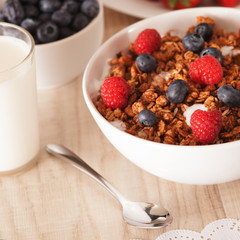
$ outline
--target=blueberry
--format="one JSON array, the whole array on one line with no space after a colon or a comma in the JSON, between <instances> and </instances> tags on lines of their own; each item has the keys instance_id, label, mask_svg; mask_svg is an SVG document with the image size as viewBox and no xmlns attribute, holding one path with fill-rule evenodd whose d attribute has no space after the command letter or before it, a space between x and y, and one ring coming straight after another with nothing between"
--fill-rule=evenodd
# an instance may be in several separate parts
<instances>
[{"instance_id":1,"label":"blueberry","mask_svg":"<svg viewBox=\"0 0 240 240\"><path fill-rule=\"evenodd\" d=\"M166 92L166 96L169 102L177 104L178 103L182 103L184 100L188 92L189 88L188 84L184 80L178 79L174 81L169 85L169 86Z\"/></svg>"},{"instance_id":2,"label":"blueberry","mask_svg":"<svg viewBox=\"0 0 240 240\"><path fill-rule=\"evenodd\" d=\"M222 55L219 49L218 49L214 47L209 47L205 49L200 53L200 58L204 56L205 55L210 55L215 57L220 63L221 65L223 61Z\"/></svg>"},{"instance_id":3,"label":"blueberry","mask_svg":"<svg viewBox=\"0 0 240 240\"><path fill-rule=\"evenodd\" d=\"M206 23L202 23L198 25L197 25L194 30L194 34L195 33L201 36L202 36L205 41L209 41L211 38L213 34L213 29L211 25Z\"/></svg>"},{"instance_id":4,"label":"blueberry","mask_svg":"<svg viewBox=\"0 0 240 240\"><path fill-rule=\"evenodd\" d=\"M87 26L93 17L97 15L99 11L99 3L95 0L6 0L3 7L2 11L0 11L0 21L4 21L16 24L21 26L27 30L33 35L36 44L46 43L55 41L59 39L65 38L72 35Z\"/></svg>"},{"instance_id":5,"label":"blueberry","mask_svg":"<svg viewBox=\"0 0 240 240\"><path fill-rule=\"evenodd\" d=\"M58 26L54 23L50 21L49 21L40 25L37 29L37 36L38 40L42 43L46 43L56 41L58 39L59 35L59 31Z\"/></svg>"},{"instance_id":6,"label":"blueberry","mask_svg":"<svg viewBox=\"0 0 240 240\"><path fill-rule=\"evenodd\" d=\"M99 6L98 2L97 2L93 0L86 0L82 3L81 8L82 13L83 13L87 16L91 18L93 18L98 14L99 10Z\"/></svg>"},{"instance_id":7,"label":"blueberry","mask_svg":"<svg viewBox=\"0 0 240 240\"><path fill-rule=\"evenodd\" d=\"M36 4L40 1L38 0L21 0L22 3L32 4Z\"/></svg>"},{"instance_id":8,"label":"blueberry","mask_svg":"<svg viewBox=\"0 0 240 240\"><path fill-rule=\"evenodd\" d=\"M22 5L19 0L7 0L4 5L2 10L3 14L7 21L14 24L18 24L19 25L24 18L24 10Z\"/></svg>"},{"instance_id":9,"label":"blueberry","mask_svg":"<svg viewBox=\"0 0 240 240\"><path fill-rule=\"evenodd\" d=\"M88 25L89 21L88 17L81 13L80 13L76 14L76 15L73 20L72 25L73 30L78 31L82 29L86 26Z\"/></svg>"},{"instance_id":10,"label":"blueberry","mask_svg":"<svg viewBox=\"0 0 240 240\"><path fill-rule=\"evenodd\" d=\"M157 119L156 115L150 110L146 109L139 112L138 117L139 122L143 125L147 127L153 126L156 123Z\"/></svg>"},{"instance_id":11,"label":"blueberry","mask_svg":"<svg viewBox=\"0 0 240 240\"><path fill-rule=\"evenodd\" d=\"M21 27L25 28L28 31L32 34L34 34L36 32L37 28L40 24L41 23L37 20L30 18L25 18L21 23Z\"/></svg>"},{"instance_id":12,"label":"blueberry","mask_svg":"<svg viewBox=\"0 0 240 240\"><path fill-rule=\"evenodd\" d=\"M36 18L39 14L39 9L37 8L38 7L32 4L28 4L23 6L24 7L25 17L34 18Z\"/></svg>"},{"instance_id":13,"label":"blueberry","mask_svg":"<svg viewBox=\"0 0 240 240\"><path fill-rule=\"evenodd\" d=\"M139 57L136 58L136 62L139 69L143 72L149 72L153 71L156 67L157 63L155 58L152 55L145 53L142 54L137 56Z\"/></svg>"},{"instance_id":14,"label":"blueberry","mask_svg":"<svg viewBox=\"0 0 240 240\"><path fill-rule=\"evenodd\" d=\"M39 5L40 10L45 13L51 13L57 10L61 7L61 1L57 0L40 0Z\"/></svg>"},{"instance_id":15,"label":"blueberry","mask_svg":"<svg viewBox=\"0 0 240 240\"><path fill-rule=\"evenodd\" d=\"M63 9L62 9L55 11L52 15L51 17L52 21L56 23L57 24L62 27L67 26L71 23L72 19L72 15L70 13Z\"/></svg>"},{"instance_id":16,"label":"blueberry","mask_svg":"<svg viewBox=\"0 0 240 240\"><path fill-rule=\"evenodd\" d=\"M201 36L197 34L190 33L188 34L184 37L182 41L183 47L184 47L186 51L192 51L196 53L201 52L204 47L204 40Z\"/></svg>"},{"instance_id":17,"label":"blueberry","mask_svg":"<svg viewBox=\"0 0 240 240\"><path fill-rule=\"evenodd\" d=\"M63 27L61 28L60 29L60 39L62 39L70 36L74 34L76 32L74 31L68 27Z\"/></svg>"},{"instance_id":18,"label":"blueberry","mask_svg":"<svg viewBox=\"0 0 240 240\"><path fill-rule=\"evenodd\" d=\"M50 21L51 19L51 14L49 13L42 13L38 16L38 20L42 23L47 22L45 21Z\"/></svg>"},{"instance_id":19,"label":"blueberry","mask_svg":"<svg viewBox=\"0 0 240 240\"><path fill-rule=\"evenodd\" d=\"M74 14L78 12L80 8L80 3L79 3L74 0L68 0L64 2L63 7L65 9L69 12L73 14Z\"/></svg>"},{"instance_id":20,"label":"blueberry","mask_svg":"<svg viewBox=\"0 0 240 240\"><path fill-rule=\"evenodd\" d=\"M228 106L232 107L236 107L240 106L240 92L239 90L235 88L230 85L224 85L220 87L217 92L217 96L219 100Z\"/></svg>"},{"instance_id":21,"label":"blueberry","mask_svg":"<svg viewBox=\"0 0 240 240\"><path fill-rule=\"evenodd\" d=\"M0 11L0 21L3 21L4 23L5 19L5 18L2 11Z\"/></svg>"},{"instance_id":22,"label":"blueberry","mask_svg":"<svg viewBox=\"0 0 240 240\"><path fill-rule=\"evenodd\" d=\"M37 36L35 35L33 35L33 37L36 45L37 44L41 44L41 42L39 41Z\"/></svg>"}]
</instances>

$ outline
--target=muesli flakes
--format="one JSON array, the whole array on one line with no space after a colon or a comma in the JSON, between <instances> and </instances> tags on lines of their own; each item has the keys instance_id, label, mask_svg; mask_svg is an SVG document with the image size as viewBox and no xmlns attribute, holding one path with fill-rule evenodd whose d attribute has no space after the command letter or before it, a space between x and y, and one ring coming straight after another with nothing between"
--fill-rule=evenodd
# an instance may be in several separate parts
<instances>
[{"instance_id":1,"label":"muesli flakes","mask_svg":"<svg viewBox=\"0 0 240 240\"><path fill-rule=\"evenodd\" d=\"M121 52L116 54L114 58L109 61L110 69L109 73L107 77L121 77L125 79L130 87L130 95L128 98L127 106L121 109L106 108L100 94L94 104L99 111L109 122L119 120L126 126L126 132L140 138L161 143L180 145L201 145L194 135L190 126L186 123L184 113L189 107L195 104L204 104L209 111L214 110L219 110L222 114L222 128L217 138L209 144L216 144L239 140L240 138L240 111L239 107L228 107L217 98L217 89L226 84L240 90L240 56L238 50L240 50L240 36L236 33L228 32L224 29L216 28L214 19L198 16L196 24L203 23L207 23L212 25L214 30L213 35L210 41L204 43L204 48L210 47L214 47L218 49L223 53L222 48L231 47L230 52L224 50L222 67L223 69L223 77L217 84L203 85L192 81L189 75L189 67L191 63L199 58L199 54L192 51L186 51L179 36L175 36L171 29L162 38L161 47L152 53L157 62L157 66L155 70L148 73L141 72L136 63L136 55L133 42L128 46L128 53ZM166 96L166 92L170 84L177 79L181 79L187 82L189 86L187 95L182 103L170 103ZM155 113L157 119L157 123L150 127L144 126L138 120L138 113L144 109L148 109ZM194 32L195 24L188 29L187 33ZM238 53L233 55L233 51Z\"/></svg>"}]
</instances>

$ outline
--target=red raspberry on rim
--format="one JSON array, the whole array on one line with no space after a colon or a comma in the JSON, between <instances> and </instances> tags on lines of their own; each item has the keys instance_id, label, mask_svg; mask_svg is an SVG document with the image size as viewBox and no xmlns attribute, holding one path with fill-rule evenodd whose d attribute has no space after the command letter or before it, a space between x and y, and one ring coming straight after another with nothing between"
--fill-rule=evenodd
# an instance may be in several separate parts
<instances>
[{"instance_id":1,"label":"red raspberry on rim","mask_svg":"<svg viewBox=\"0 0 240 240\"><path fill-rule=\"evenodd\" d=\"M218 60L214 57L209 55L204 55L204 56L198 59L191 63L189 70L189 74L192 80L201 84L214 84L218 83L221 79L223 75L223 70L221 65Z\"/></svg>"},{"instance_id":2,"label":"red raspberry on rim","mask_svg":"<svg viewBox=\"0 0 240 240\"><path fill-rule=\"evenodd\" d=\"M145 53L152 54L154 51L159 49L161 45L161 37L159 33L154 29L145 29L138 35L134 43L134 48L136 53L139 55L143 53Z\"/></svg>"},{"instance_id":3,"label":"red raspberry on rim","mask_svg":"<svg viewBox=\"0 0 240 240\"><path fill-rule=\"evenodd\" d=\"M113 109L120 108L122 108L126 106L128 97L130 92L130 88L126 80L120 77L111 77L106 79L102 85L101 90L101 95L104 102L105 106Z\"/></svg>"},{"instance_id":4,"label":"red raspberry on rim","mask_svg":"<svg viewBox=\"0 0 240 240\"><path fill-rule=\"evenodd\" d=\"M221 129L222 123L222 115L220 111L216 110L215 110L208 112L203 110L197 109L199 110L194 111L192 115L191 116L190 122L193 133L200 143L206 144L210 143L215 140L219 133Z\"/></svg>"}]
</instances>

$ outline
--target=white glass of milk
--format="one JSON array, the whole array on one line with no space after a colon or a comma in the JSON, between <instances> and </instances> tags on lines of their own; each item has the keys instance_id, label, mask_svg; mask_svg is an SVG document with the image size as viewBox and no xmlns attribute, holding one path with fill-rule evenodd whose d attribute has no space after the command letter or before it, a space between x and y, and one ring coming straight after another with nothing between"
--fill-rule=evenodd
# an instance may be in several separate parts
<instances>
[{"instance_id":1,"label":"white glass of milk","mask_svg":"<svg viewBox=\"0 0 240 240\"><path fill-rule=\"evenodd\" d=\"M37 110L36 72L34 49L34 41L31 35L24 29L15 25L2 22L0 22L0 175L4 175L20 171L33 164L37 158L40 149L39 134L39 126Z\"/></svg>"}]
</instances>

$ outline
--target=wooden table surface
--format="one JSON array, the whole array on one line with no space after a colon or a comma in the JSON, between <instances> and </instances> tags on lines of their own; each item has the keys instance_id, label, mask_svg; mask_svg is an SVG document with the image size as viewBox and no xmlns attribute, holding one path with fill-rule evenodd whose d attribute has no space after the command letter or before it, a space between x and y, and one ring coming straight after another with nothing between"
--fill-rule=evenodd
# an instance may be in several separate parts
<instances>
[{"instance_id":1,"label":"wooden table surface","mask_svg":"<svg viewBox=\"0 0 240 240\"><path fill-rule=\"evenodd\" d=\"M182 228L199 231L206 225L215 220L223 218L240 218L240 181L218 185L204 186L183 185L163 180L148 173L135 166L118 152L103 135L92 118L84 102L81 87L81 76L66 85L58 88L38 91L39 103L39 112L42 149L40 159L37 165L23 174L16 176L0 178L0 239L17 239L26 240L30 239L69 240L126 240L133 239L154 240L161 234L169 230ZM123 221L121 207L117 201L104 189L87 176L70 166L47 154L44 147L48 143L60 143L68 147L77 153L90 165L107 179L127 197L132 200L153 202L163 204L172 214L174 219L171 225L163 229L154 230L138 229L128 225ZM139 19L119 13L109 9L105 8L105 40L118 31Z\"/></svg>"}]
</instances>

